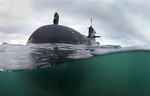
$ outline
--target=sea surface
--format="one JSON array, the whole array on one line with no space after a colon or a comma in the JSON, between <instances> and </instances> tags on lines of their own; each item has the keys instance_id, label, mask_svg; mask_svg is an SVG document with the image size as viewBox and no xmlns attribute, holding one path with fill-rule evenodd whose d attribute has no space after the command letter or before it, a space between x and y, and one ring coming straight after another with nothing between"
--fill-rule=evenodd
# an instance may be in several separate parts
<instances>
[{"instance_id":1,"label":"sea surface","mask_svg":"<svg viewBox=\"0 0 150 96\"><path fill-rule=\"evenodd\" d=\"M34 44L22 45L6 44L2 44L0 47L0 71L1 69L0 76L0 95L3 96L150 96L150 45L135 46L123 47L119 45L106 45L94 46L63 44Z\"/></svg>"},{"instance_id":2,"label":"sea surface","mask_svg":"<svg viewBox=\"0 0 150 96\"><path fill-rule=\"evenodd\" d=\"M136 51L138 53L136 54L141 54L141 52L150 53L150 46L144 45L146 46L138 46L122 47L119 45L107 45L93 46L81 45L63 44L50 44L46 43L48 44L34 44L22 45L8 44L4 44L0 45L0 71L15 71L26 70L30 70L48 67L51 67L55 65L62 64L66 62L73 62L83 59L94 58L92 57L105 55L112 54L121 54L122 52L127 53L127 57L130 56L131 53ZM124 61L121 62L125 62L125 59ZM128 53L129 52L130 50L130 53ZM136 56L135 59L136 61Z\"/></svg>"}]
</instances>

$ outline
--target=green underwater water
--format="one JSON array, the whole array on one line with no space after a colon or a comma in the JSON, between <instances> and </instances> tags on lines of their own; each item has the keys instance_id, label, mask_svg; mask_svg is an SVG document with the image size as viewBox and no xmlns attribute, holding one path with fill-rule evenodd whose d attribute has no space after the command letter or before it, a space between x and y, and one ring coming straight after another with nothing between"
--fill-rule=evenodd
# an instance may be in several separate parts
<instances>
[{"instance_id":1,"label":"green underwater water","mask_svg":"<svg viewBox=\"0 0 150 96\"><path fill-rule=\"evenodd\" d=\"M150 58L149 60L150 55L150 51L129 51L127 52L119 52L110 54L95 56L91 58L69 62L62 64L56 65L52 67L37 69L39 70L24 71L4 72L0 72L0 96L149 96L150 94Z\"/></svg>"}]
</instances>

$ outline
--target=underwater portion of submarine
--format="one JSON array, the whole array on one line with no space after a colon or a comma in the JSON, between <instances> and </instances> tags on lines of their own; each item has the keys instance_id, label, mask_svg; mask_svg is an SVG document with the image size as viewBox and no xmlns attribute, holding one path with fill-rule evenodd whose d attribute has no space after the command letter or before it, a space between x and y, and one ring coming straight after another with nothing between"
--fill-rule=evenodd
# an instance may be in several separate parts
<instances>
[{"instance_id":1,"label":"underwater portion of submarine","mask_svg":"<svg viewBox=\"0 0 150 96\"><path fill-rule=\"evenodd\" d=\"M34 31L30 37L29 38L27 42L27 44L32 43L55 43L72 44L87 44L85 45L100 44L96 42L95 38L99 38L101 36L95 36L95 32L92 26L89 27L89 35L87 36L85 36L73 29L69 27L61 25L58 25L59 21L59 16L57 12L54 15L53 24L49 25L45 25L41 27Z\"/></svg>"}]
</instances>

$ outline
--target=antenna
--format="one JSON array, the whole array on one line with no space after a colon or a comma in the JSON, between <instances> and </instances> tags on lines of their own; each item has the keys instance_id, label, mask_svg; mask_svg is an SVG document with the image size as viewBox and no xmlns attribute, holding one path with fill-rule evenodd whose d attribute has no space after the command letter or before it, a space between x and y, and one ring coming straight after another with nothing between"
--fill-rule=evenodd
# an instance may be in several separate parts
<instances>
[{"instance_id":1,"label":"antenna","mask_svg":"<svg viewBox=\"0 0 150 96\"><path fill-rule=\"evenodd\" d=\"M92 25L92 18L91 20L91 27Z\"/></svg>"}]
</instances>

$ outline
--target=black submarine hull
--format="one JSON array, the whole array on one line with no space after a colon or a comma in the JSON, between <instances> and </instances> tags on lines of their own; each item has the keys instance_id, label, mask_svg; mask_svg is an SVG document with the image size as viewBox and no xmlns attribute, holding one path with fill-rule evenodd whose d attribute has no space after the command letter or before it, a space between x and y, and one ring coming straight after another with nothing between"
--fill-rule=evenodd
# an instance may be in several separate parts
<instances>
[{"instance_id":1,"label":"black submarine hull","mask_svg":"<svg viewBox=\"0 0 150 96\"><path fill-rule=\"evenodd\" d=\"M85 36L81 34L75 30L69 27L64 26L60 25L52 24L54 25L46 25L41 27L34 31L32 35L29 38L27 44L32 43L57 43L72 44L87 44L89 40L90 39Z\"/></svg>"}]
</instances>

